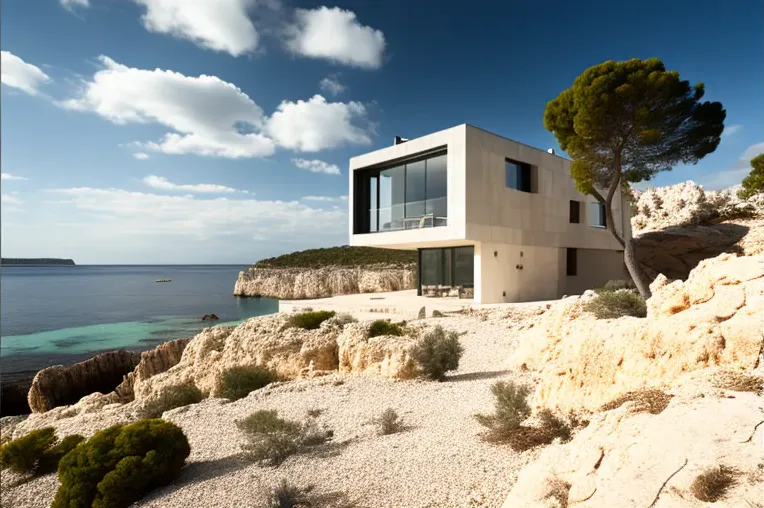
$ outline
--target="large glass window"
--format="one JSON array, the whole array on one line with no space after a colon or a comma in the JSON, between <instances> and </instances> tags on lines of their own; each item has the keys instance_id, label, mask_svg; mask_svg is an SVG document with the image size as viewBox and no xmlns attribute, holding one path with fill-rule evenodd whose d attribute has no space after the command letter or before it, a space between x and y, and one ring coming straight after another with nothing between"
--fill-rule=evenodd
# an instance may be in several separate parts
<instances>
[{"instance_id":1,"label":"large glass window","mask_svg":"<svg viewBox=\"0 0 764 508\"><path fill-rule=\"evenodd\" d=\"M461 286L465 288L474 288L474 246L465 246L467 247L421 249L419 256L420 286Z\"/></svg>"},{"instance_id":2,"label":"large glass window","mask_svg":"<svg viewBox=\"0 0 764 508\"><path fill-rule=\"evenodd\" d=\"M425 212L426 188L426 160L411 163L406 165L405 211L405 218L416 218L424 216Z\"/></svg>"},{"instance_id":3,"label":"large glass window","mask_svg":"<svg viewBox=\"0 0 764 508\"><path fill-rule=\"evenodd\" d=\"M607 227L605 207L602 203L594 202L590 204L590 217L589 224L594 227L599 227L603 228Z\"/></svg>"},{"instance_id":4,"label":"large glass window","mask_svg":"<svg viewBox=\"0 0 764 508\"><path fill-rule=\"evenodd\" d=\"M446 154L427 159L426 178L426 192L427 198L425 210L425 214L432 214L435 218L436 226L439 220L445 221L447 214L447 173Z\"/></svg>"},{"instance_id":5,"label":"large glass window","mask_svg":"<svg viewBox=\"0 0 764 508\"><path fill-rule=\"evenodd\" d=\"M473 287L474 277L474 247L460 247L458 248L454 248L454 284L466 287Z\"/></svg>"},{"instance_id":6,"label":"large glass window","mask_svg":"<svg viewBox=\"0 0 764 508\"><path fill-rule=\"evenodd\" d=\"M398 229L401 227L404 214L405 194L405 166L398 166L391 168L379 172L379 230L387 230Z\"/></svg>"},{"instance_id":7,"label":"large glass window","mask_svg":"<svg viewBox=\"0 0 764 508\"><path fill-rule=\"evenodd\" d=\"M526 192L532 192L531 187L531 168L528 164L506 159L505 163L506 177L506 186L518 190Z\"/></svg>"}]
</instances>

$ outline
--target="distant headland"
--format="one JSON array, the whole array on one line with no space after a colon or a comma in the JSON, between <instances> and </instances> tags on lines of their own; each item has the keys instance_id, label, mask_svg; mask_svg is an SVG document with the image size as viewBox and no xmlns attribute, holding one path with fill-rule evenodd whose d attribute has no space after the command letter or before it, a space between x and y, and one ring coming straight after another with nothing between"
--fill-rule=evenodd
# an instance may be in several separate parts
<instances>
[{"instance_id":1,"label":"distant headland","mask_svg":"<svg viewBox=\"0 0 764 508\"><path fill-rule=\"evenodd\" d=\"M0 265L43 265L66 266L74 266L75 264L72 259L48 258L0 258Z\"/></svg>"}]
</instances>

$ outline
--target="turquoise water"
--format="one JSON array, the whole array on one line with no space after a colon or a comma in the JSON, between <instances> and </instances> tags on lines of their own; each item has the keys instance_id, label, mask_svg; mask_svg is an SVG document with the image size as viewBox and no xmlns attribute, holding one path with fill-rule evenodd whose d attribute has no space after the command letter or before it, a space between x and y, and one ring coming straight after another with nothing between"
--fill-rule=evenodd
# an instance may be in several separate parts
<instances>
[{"instance_id":1,"label":"turquoise water","mask_svg":"<svg viewBox=\"0 0 764 508\"><path fill-rule=\"evenodd\" d=\"M99 352L116 349L145 350L167 340L191 337L205 327L235 325L249 318L278 311L278 300L233 297L232 293L237 276L247 266L106 266L40 267L15 266L0 268L0 283L2 302L0 309L0 366L4 379L26 376L50 365L74 363ZM210 312L220 317L220 321L201 321L201 316ZM171 279L171 283L154 283L158 279Z\"/></svg>"}]
</instances>

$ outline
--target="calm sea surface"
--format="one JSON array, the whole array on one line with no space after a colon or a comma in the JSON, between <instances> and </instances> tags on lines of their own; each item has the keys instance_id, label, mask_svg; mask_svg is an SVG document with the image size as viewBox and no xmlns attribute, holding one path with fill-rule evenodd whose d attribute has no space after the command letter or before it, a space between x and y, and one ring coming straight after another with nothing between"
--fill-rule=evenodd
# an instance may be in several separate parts
<instances>
[{"instance_id":1,"label":"calm sea surface","mask_svg":"<svg viewBox=\"0 0 764 508\"><path fill-rule=\"evenodd\" d=\"M83 266L5 266L0 269L0 372L5 380L25 376L49 365L73 363L89 357L96 352L118 349L145 350L170 339L190 337L206 326L237 324L250 317L278 312L278 301L274 299L237 298L232 295L238 273L247 267L238 265L176 266ZM201 315L215 313L221 320L211 323L201 321ZM154 283L158 279L171 279L170 283Z\"/></svg>"}]
</instances>

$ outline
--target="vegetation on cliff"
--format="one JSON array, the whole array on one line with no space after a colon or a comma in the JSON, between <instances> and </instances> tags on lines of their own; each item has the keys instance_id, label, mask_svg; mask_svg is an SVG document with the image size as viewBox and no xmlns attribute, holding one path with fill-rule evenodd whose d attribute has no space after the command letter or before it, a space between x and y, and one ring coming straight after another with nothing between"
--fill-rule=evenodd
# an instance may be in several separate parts
<instances>
[{"instance_id":1,"label":"vegetation on cliff","mask_svg":"<svg viewBox=\"0 0 764 508\"><path fill-rule=\"evenodd\" d=\"M295 252L261 260L254 264L254 268L317 268L329 266L361 266L384 265L404 266L416 264L417 260L417 251L387 249L368 247L341 246L328 248L311 249Z\"/></svg>"},{"instance_id":2,"label":"vegetation on cliff","mask_svg":"<svg viewBox=\"0 0 764 508\"><path fill-rule=\"evenodd\" d=\"M46 258L1 258L0 264L5 265L53 265L74 266L75 264L72 259Z\"/></svg>"}]
</instances>

